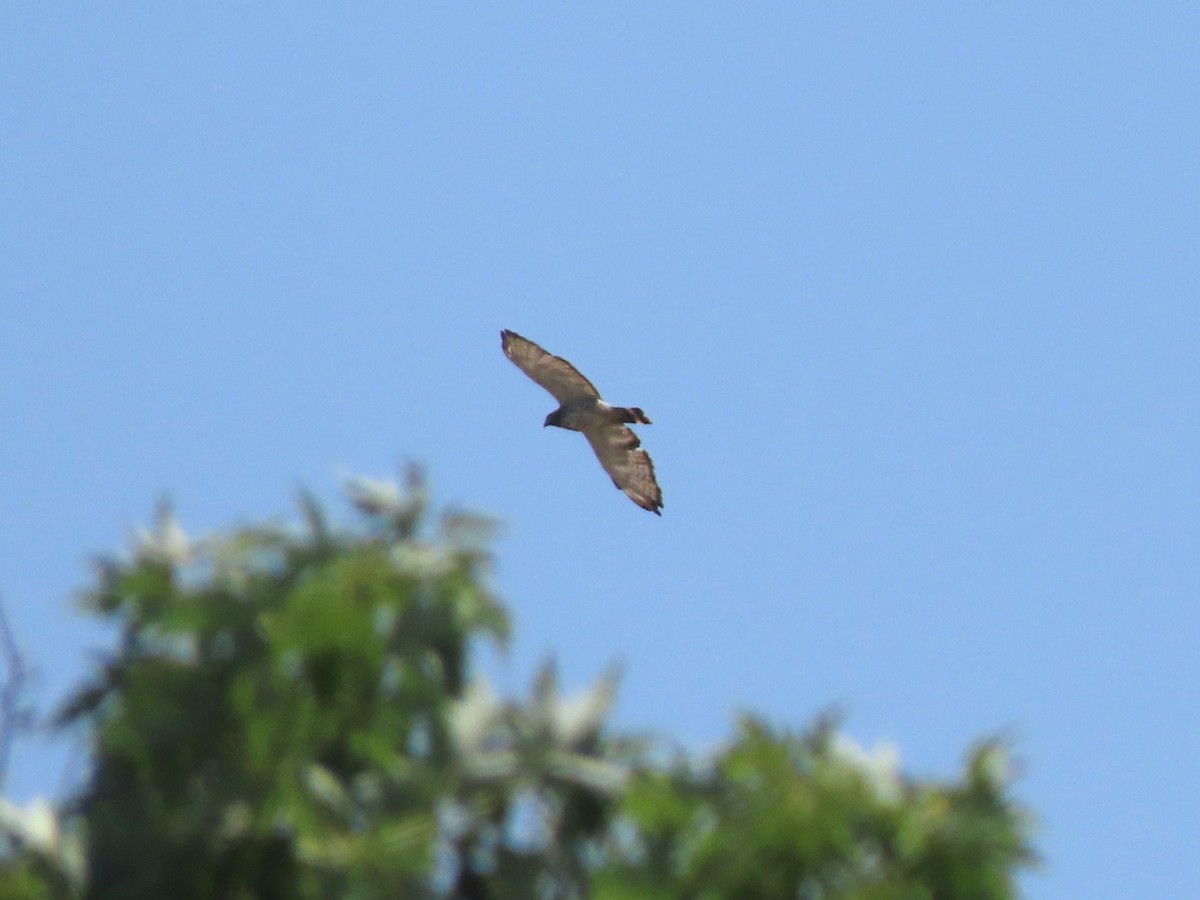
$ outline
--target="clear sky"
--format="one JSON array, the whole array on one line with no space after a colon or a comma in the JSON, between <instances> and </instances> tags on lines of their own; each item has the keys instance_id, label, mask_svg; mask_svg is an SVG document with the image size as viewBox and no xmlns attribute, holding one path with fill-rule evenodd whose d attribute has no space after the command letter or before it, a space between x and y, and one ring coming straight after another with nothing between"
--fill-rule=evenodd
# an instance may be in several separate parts
<instances>
[{"instance_id":1,"label":"clear sky","mask_svg":"<svg viewBox=\"0 0 1200 900\"><path fill-rule=\"evenodd\" d=\"M322 5L4 4L0 16L0 587L19 637L38 667L44 708L86 673L107 637L71 606L93 554L118 549L166 491L191 532L291 513L298 483L333 501L342 468L385 477L410 457L428 464L437 498L504 518L495 585L516 614L516 641L498 676L508 690L522 689L545 654L558 655L568 684L580 687L616 658L626 666L617 722L671 733L700 748L721 740L741 707L798 727L834 704L859 742L896 741L910 773L951 776L972 740L998 731L1013 738L1025 770L1017 793L1038 812L1045 867L1024 881L1032 898L1200 897L1200 57L1195 3ZM641 429L665 490L664 517L645 514L614 490L579 436L540 427L553 402L500 355L499 329L511 327L574 361L613 402L642 406L656 423ZM19 799L60 790L66 749L25 744L7 789Z\"/></svg>"}]
</instances>

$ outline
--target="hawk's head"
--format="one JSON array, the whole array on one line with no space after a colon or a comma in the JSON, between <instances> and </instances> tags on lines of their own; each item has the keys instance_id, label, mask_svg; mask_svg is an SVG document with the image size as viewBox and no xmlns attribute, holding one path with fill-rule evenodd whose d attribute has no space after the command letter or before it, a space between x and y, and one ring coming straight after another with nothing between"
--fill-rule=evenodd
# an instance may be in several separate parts
<instances>
[{"instance_id":1,"label":"hawk's head","mask_svg":"<svg viewBox=\"0 0 1200 900\"><path fill-rule=\"evenodd\" d=\"M555 426L560 426L561 420L561 408L558 408L546 416L543 427L554 425Z\"/></svg>"}]
</instances>

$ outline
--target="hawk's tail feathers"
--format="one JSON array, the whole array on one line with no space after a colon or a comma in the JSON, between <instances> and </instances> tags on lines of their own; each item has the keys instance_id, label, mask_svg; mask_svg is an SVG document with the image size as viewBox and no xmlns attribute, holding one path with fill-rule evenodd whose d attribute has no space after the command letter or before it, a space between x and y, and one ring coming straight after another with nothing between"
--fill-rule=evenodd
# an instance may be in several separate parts
<instances>
[{"instance_id":1,"label":"hawk's tail feathers","mask_svg":"<svg viewBox=\"0 0 1200 900\"><path fill-rule=\"evenodd\" d=\"M621 415L620 421L625 423L652 424L651 420L647 417L641 408L634 407L628 408L618 408L617 410Z\"/></svg>"}]
</instances>

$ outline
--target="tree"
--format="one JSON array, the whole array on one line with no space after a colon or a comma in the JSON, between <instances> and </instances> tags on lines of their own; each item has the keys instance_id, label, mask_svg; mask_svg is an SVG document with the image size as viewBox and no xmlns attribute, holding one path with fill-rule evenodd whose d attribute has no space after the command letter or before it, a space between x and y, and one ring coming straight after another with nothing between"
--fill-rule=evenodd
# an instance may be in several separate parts
<instances>
[{"instance_id":1,"label":"tree","mask_svg":"<svg viewBox=\"0 0 1200 900\"><path fill-rule=\"evenodd\" d=\"M177 898L871 898L1006 898L1014 895L1014 873L1032 858L1027 817L1009 795L1006 753L997 743L979 745L960 783L915 782L902 776L887 749L870 755L840 735L832 718L794 735L747 716L726 748L704 760L605 727L617 683L611 671L578 696L562 697L553 665L543 668L526 700L501 700L469 664L473 647L508 638L509 618L486 587L490 523L474 515L448 514L431 524L422 481L414 471L406 487L356 478L347 487L358 518L354 528L335 528L312 498L302 498L303 529L259 525L192 542L163 505L154 531L140 533L132 554L102 560L83 604L89 612L120 627L118 647L60 713L57 721L91 736L92 769L86 785L56 811L6 805L0 818L9 846L0 864L0 892L4 897Z\"/></svg>"}]
</instances>

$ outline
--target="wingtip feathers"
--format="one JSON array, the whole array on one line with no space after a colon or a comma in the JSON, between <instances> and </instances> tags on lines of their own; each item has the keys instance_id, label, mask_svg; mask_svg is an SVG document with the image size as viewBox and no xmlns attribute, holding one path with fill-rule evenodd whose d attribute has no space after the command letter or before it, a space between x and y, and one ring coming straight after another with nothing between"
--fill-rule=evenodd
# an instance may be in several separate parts
<instances>
[{"instance_id":1,"label":"wingtip feathers","mask_svg":"<svg viewBox=\"0 0 1200 900\"><path fill-rule=\"evenodd\" d=\"M649 496L627 491L623 491L633 502L641 508L653 513L661 518L663 505L661 494L657 496Z\"/></svg>"}]
</instances>

